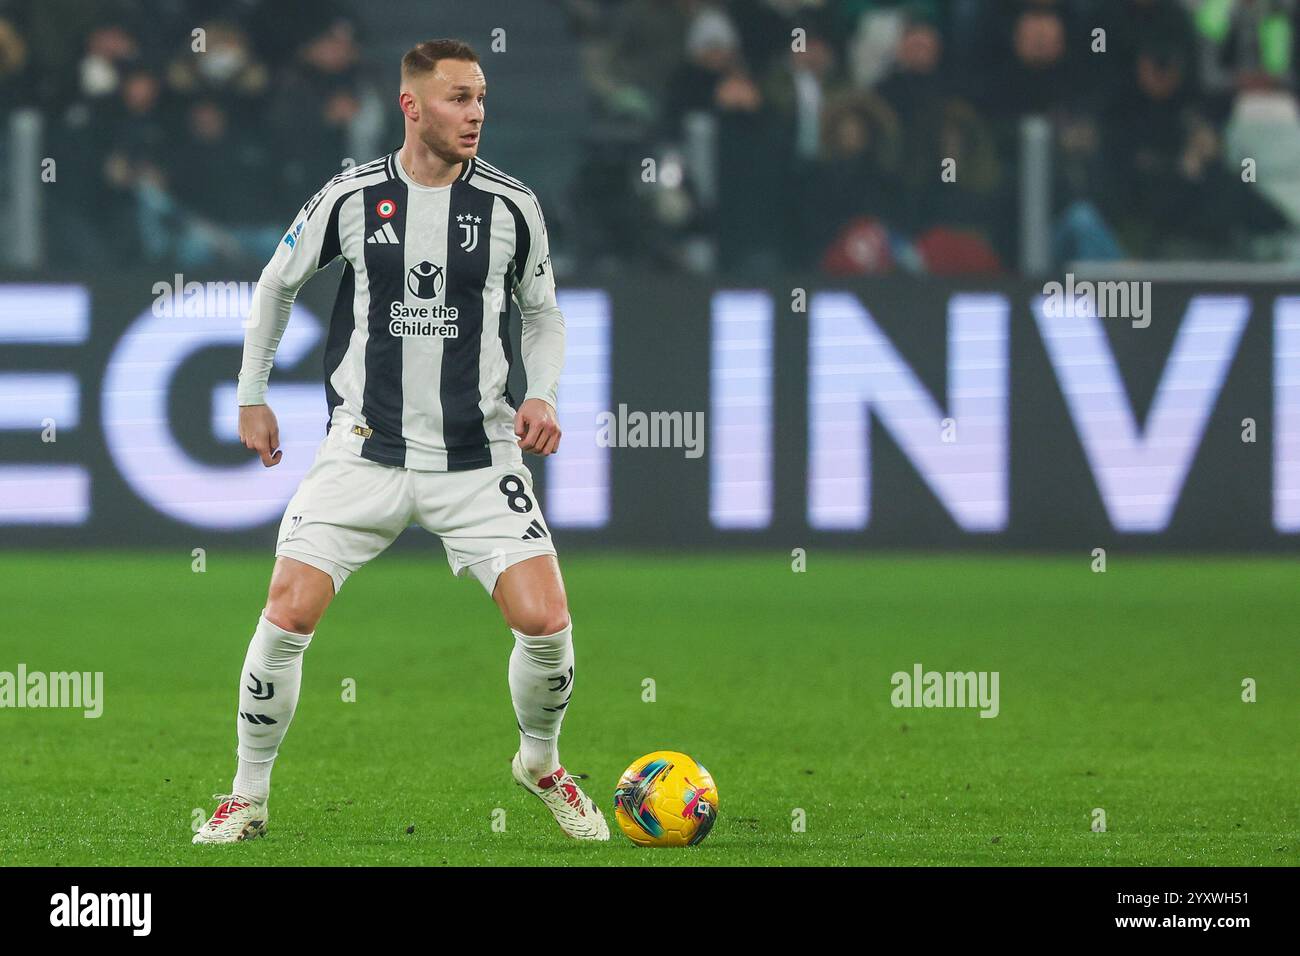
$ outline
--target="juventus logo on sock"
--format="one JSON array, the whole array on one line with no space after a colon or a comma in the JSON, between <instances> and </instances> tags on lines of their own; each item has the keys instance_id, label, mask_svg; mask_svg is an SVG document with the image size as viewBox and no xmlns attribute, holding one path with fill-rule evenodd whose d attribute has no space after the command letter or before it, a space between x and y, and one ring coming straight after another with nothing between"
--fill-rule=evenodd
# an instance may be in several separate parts
<instances>
[{"instance_id":1,"label":"juventus logo on sock","mask_svg":"<svg viewBox=\"0 0 1300 956\"><path fill-rule=\"evenodd\" d=\"M274 695L274 683L268 681L264 686L263 682L250 672L249 676L253 681L256 687L246 687L245 689L249 691L255 700L270 700Z\"/></svg>"},{"instance_id":2,"label":"juventus logo on sock","mask_svg":"<svg viewBox=\"0 0 1300 956\"><path fill-rule=\"evenodd\" d=\"M573 667L569 666L567 673L546 678L551 685L549 690L555 693L562 693L571 686L573 678ZM542 710L553 713L562 712L567 706L571 698L571 694L555 707L543 706Z\"/></svg>"},{"instance_id":3,"label":"juventus logo on sock","mask_svg":"<svg viewBox=\"0 0 1300 956\"><path fill-rule=\"evenodd\" d=\"M550 690L557 693L562 692L571 684L573 677L573 667L570 666L567 673L548 678L553 685Z\"/></svg>"}]
</instances>

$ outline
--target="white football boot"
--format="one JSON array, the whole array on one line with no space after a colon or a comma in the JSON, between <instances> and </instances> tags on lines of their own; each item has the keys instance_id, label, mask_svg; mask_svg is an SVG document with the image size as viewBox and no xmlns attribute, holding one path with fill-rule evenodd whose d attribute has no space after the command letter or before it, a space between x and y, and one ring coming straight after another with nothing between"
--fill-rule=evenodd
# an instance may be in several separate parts
<instances>
[{"instance_id":1,"label":"white football boot","mask_svg":"<svg viewBox=\"0 0 1300 956\"><path fill-rule=\"evenodd\" d=\"M193 837L192 844L223 844L243 841L266 835L268 813L266 804L256 804L237 796L216 794L213 798L220 802L214 814Z\"/></svg>"},{"instance_id":2,"label":"white football boot","mask_svg":"<svg viewBox=\"0 0 1300 956\"><path fill-rule=\"evenodd\" d=\"M520 756L517 752L512 761L512 775L518 784L541 799L553 815L563 832L569 837L580 840L607 841L609 837L609 829L601 812L594 803L577 785L573 778L562 766L552 774L534 782L522 767Z\"/></svg>"}]
</instances>

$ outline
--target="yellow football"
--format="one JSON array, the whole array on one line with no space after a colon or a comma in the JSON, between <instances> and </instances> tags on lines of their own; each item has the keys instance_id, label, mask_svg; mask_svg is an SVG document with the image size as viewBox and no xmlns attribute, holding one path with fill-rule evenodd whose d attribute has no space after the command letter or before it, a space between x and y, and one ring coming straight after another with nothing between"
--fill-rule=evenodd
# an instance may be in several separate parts
<instances>
[{"instance_id":1,"label":"yellow football","mask_svg":"<svg viewBox=\"0 0 1300 956\"><path fill-rule=\"evenodd\" d=\"M712 777L704 767L685 754L672 751L656 751L634 761L621 776L614 795L615 818L624 835L640 846L667 847L697 845L708 835L717 817L719 802L717 789Z\"/></svg>"}]
</instances>

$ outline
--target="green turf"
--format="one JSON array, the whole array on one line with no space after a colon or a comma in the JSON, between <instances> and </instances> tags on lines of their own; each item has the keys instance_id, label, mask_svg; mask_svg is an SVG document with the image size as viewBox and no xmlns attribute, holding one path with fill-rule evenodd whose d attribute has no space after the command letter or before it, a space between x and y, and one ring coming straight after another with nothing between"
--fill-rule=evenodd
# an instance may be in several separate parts
<instances>
[{"instance_id":1,"label":"green turf","mask_svg":"<svg viewBox=\"0 0 1300 956\"><path fill-rule=\"evenodd\" d=\"M269 558L209 550L206 573L193 573L188 549L172 555L0 554L0 670L104 670L106 705L100 720L56 710L0 710L0 864L785 864L1300 864L1300 666L1296 569L1293 560L1130 559L1112 550L1106 574L1091 573L1091 558L859 557L812 552L806 573L792 573L788 554L670 557L570 555L563 563L576 630L578 687L565 724L563 758L605 806L619 773L635 756L661 747L689 751L711 769L722 797L719 822L703 846L677 851L639 850L618 834L605 846L565 841L537 802L512 784L507 766L517 740L505 677L510 635L476 582L451 580L441 555L387 555L354 577L322 623L308 657L300 707L276 768L269 838L231 848L190 846L195 808L207 813L233 771L235 680L264 595ZM894 709L889 675L916 662L929 669L999 671L1001 714L984 720L972 710ZM1245 677L1258 682L1258 702L1240 700ZM340 700L344 677L357 681L357 702ZM1093 808L1106 810L1107 832L1091 832ZM657 701L642 702L643 679L656 681ZM806 832L791 831L795 808L806 812ZM494 808L505 809L505 832L492 830Z\"/></svg>"}]
</instances>

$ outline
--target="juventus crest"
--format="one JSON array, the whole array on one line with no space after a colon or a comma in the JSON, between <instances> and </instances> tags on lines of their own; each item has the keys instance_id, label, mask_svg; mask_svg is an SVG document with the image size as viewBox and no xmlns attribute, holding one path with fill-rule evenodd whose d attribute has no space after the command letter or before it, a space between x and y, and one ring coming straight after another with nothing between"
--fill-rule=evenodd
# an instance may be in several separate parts
<instances>
[{"instance_id":1,"label":"juventus crest","mask_svg":"<svg viewBox=\"0 0 1300 956\"><path fill-rule=\"evenodd\" d=\"M457 215L457 221L463 236L460 246L465 252L472 252L477 247L479 228L481 217L467 214Z\"/></svg>"}]
</instances>

